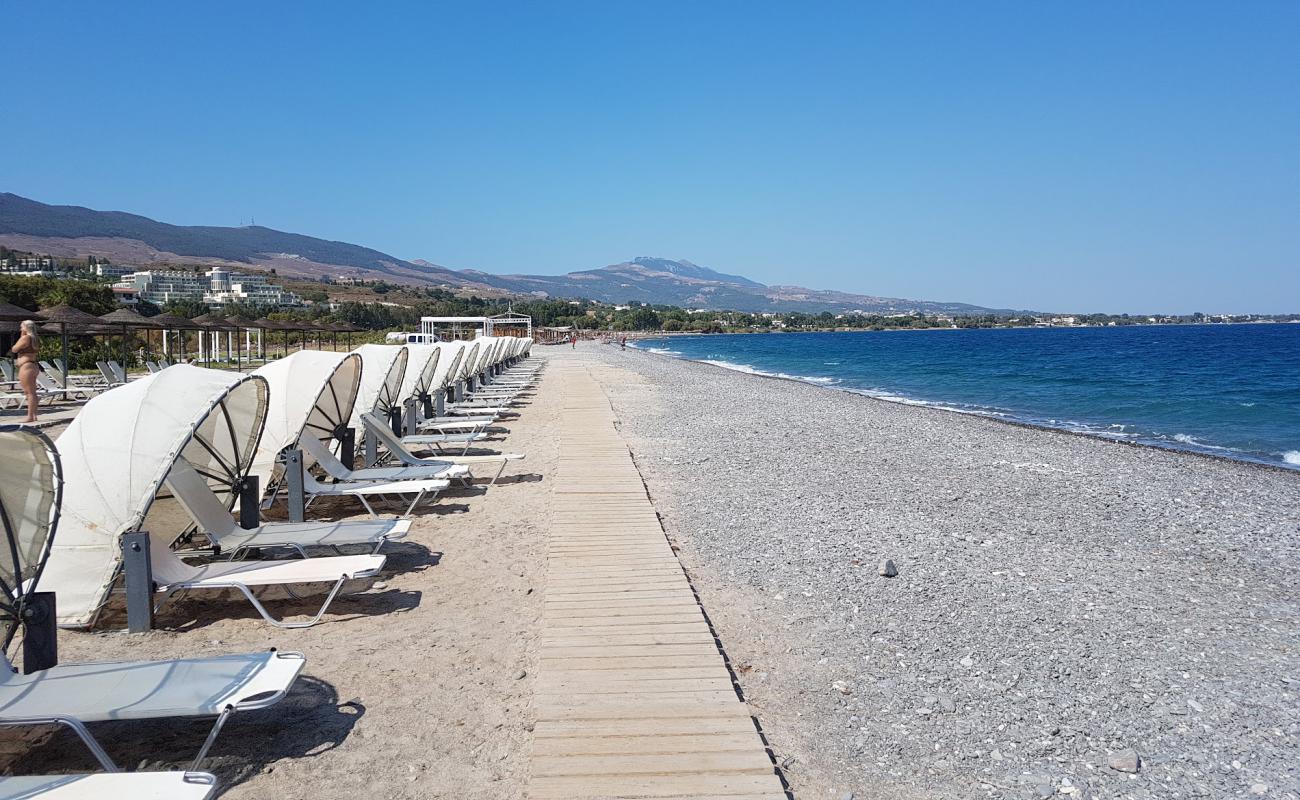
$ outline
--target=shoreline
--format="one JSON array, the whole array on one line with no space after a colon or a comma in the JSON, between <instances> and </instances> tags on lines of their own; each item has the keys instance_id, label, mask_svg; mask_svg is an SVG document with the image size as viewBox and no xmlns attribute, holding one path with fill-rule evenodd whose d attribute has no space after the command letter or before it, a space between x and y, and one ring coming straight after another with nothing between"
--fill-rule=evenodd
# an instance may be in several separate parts
<instances>
[{"instance_id":1,"label":"shoreline","mask_svg":"<svg viewBox=\"0 0 1300 800\"><path fill-rule=\"evenodd\" d=\"M1300 464L1295 466L1244 456L1234 457L1185 446L1148 441L1131 440L1103 434L1034 422L996 414L958 408L937 401L915 400L898 394L899 400L872 394L866 391L826 384L807 378L769 373L753 368L743 369L725 366L716 362L660 352L629 342L629 346L640 352L653 356L703 365L728 372L796 383L839 392L893 405L926 409L964 416L976 417L1018 427L1063 434L1132 447L1184 454L1217 461L1246 465L1292 475L1300 475ZM746 335L725 333L708 335ZM921 330L948 330L944 329L916 329ZM834 331L853 333L858 331ZM649 341L641 338L637 342Z\"/></svg>"}]
</instances>

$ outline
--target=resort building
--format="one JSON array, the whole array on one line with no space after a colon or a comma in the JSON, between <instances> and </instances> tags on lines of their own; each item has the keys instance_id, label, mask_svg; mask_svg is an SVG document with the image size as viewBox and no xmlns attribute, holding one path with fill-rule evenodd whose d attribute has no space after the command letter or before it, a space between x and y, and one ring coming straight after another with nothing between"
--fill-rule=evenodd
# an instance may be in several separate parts
<instances>
[{"instance_id":1,"label":"resort building","mask_svg":"<svg viewBox=\"0 0 1300 800\"><path fill-rule=\"evenodd\" d=\"M137 268L133 266L129 266L115 265L103 263L97 263L94 267L94 271L97 276L110 279L119 280L135 272Z\"/></svg>"},{"instance_id":2,"label":"resort building","mask_svg":"<svg viewBox=\"0 0 1300 800\"><path fill-rule=\"evenodd\" d=\"M16 275L53 277L61 271L55 264L53 257L36 255L10 255L0 261L0 273Z\"/></svg>"},{"instance_id":3,"label":"resort building","mask_svg":"<svg viewBox=\"0 0 1300 800\"><path fill-rule=\"evenodd\" d=\"M206 273L179 271L136 271L124 277L114 287L132 289L140 299L160 306L172 301L199 301L211 306L222 306L239 303L279 306L298 306L303 304L299 296L268 283L264 276L251 275L215 268Z\"/></svg>"},{"instance_id":4,"label":"resort building","mask_svg":"<svg viewBox=\"0 0 1300 800\"><path fill-rule=\"evenodd\" d=\"M238 303L245 303L257 305L292 306L302 305L301 297L269 283L263 275L249 275L215 268L208 273L210 285L204 301L213 306L221 306Z\"/></svg>"}]
</instances>

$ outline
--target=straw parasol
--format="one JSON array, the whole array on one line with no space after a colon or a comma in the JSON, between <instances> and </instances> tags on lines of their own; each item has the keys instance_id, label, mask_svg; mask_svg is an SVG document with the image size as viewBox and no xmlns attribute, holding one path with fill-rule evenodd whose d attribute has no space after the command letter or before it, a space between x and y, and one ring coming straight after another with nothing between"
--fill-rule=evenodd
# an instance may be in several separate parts
<instances>
[{"instance_id":1,"label":"straw parasol","mask_svg":"<svg viewBox=\"0 0 1300 800\"><path fill-rule=\"evenodd\" d=\"M282 323L285 329L289 331L296 331L300 332L302 336L301 345L301 349L305 350L307 347L307 332L312 329L307 323L294 320L287 320Z\"/></svg>"},{"instance_id":2,"label":"straw parasol","mask_svg":"<svg viewBox=\"0 0 1300 800\"><path fill-rule=\"evenodd\" d=\"M170 330L176 333L180 341L179 350L183 357L185 350L184 331L196 329L200 327L188 318L166 313L149 318L153 323L164 330L164 337L166 331Z\"/></svg>"},{"instance_id":3,"label":"straw parasol","mask_svg":"<svg viewBox=\"0 0 1300 800\"><path fill-rule=\"evenodd\" d=\"M20 322L29 320L38 321L42 321L46 319L44 315L34 311L30 311L21 307L0 301L0 321L7 321Z\"/></svg>"},{"instance_id":4,"label":"straw parasol","mask_svg":"<svg viewBox=\"0 0 1300 800\"><path fill-rule=\"evenodd\" d=\"M206 330L214 333L218 331L229 329L223 318L212 314L203 314L192 319L191 322L198 326L202 330ZM209 338L207 345L203 350L203 354L205 358L205 363L210 366L212 351L212 339Z\"/></svg>"},{"instance_id":5,"label":"straw parasol","mask_svg":"<svg viewBox=\"0 0 1300 800\"><path fill-rule=\"evenodd\" d=\"M241 360L240 356L242 351L241 342L240 331L249 328L254 327L254 321L245 317L237 315L233 315L225 318L225 324L234 329L236 334L235 341L236 368L239 369Z\"/></svg>"},{"instance_id":6,"label":"straw parasol","mask_svg":"<svg viewBox=\"0 0 1300 800\"><path fill-rule=\"evenodd\" d=\"M123 370L127 370L127 335L130 328L155 328L159 327L149 319L130 309L121 308L98 317L102 324L121 328L123 341L122 346Z\"/></svg>"},{"instance_id":7,"label":"straw parasol","mask_svg":"<svg viewBox=\"0 0 1300 800\"><path fill-rule=\"evenodd\" d=\"M284 354L287 355L288 351L288 333L282 322L265 317L261 317L252 323L252 327L268 332L275 331L286 331L284 347Z\"/></svg>"},{"instance_id":8,"label":"straw parasol","mask_svg":"<svg viewBox=\"0 0 1300 800\"><path fill-rule=\"evenodd\" d=\"M338 331L346 334L346 342L345 346L350 352L351 348L351 334L355 332L360 332L365 329L359 327L348 321L344 321L336 324L336 328Z\"/></svg>"},{"instance_id":9,"label":"straw parasol","mask_svg":"<svg viewBox=\"0 0 1300 800\"><path fill-rule=\"evenodd\" d=\"M61 339L61 372L62 384L65 388L64 399L66 399L66 388L68 384L68 333L70 328L78 332L92 332L103 323L99 317L68 305L61 305L41 311L41 318L47 321L42 329L59 334Z\"/></svg>"}]
</instances>

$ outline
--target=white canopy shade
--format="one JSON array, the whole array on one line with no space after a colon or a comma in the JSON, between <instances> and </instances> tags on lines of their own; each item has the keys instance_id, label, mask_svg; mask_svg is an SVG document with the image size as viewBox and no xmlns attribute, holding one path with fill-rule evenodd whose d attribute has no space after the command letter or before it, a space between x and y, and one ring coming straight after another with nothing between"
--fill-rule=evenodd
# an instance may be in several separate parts
<instances>
[{"instance_id":1,"label":"white canopy shade","mask_svg":"<svg viewBox=\"0 0 1300 800\"><path fill-rule=\"evenodd\" d=\"M473 374L473 368L477 359L478 354L482 346L480 340L476 339L466 347L459 370L453 379L453 383L463 381Z\"/></svg>"},{"instance_id":2,"label":"white canopy shade","mask_svg":"<svg viewBox=\"0 0 1300 800\"><path fill-rule=\"evenodd\" d=\"M0 541L6 549L0 556L0 579L3 590L0 594L0 617L6 626L0 645L7 646L21 618L22 597L35 589L57 524L62 486L61 466L52 442L37 429L20 425L2 425L0 429L0 523L4 536Z\"/></svg>"},{"instance_id":3,"label":"white canopy shade","mask_svg":"<svg viewBox=\"0 0 1300 800\"><path fill-rule=\"evenodd\" d=\"M433 378L431 388L431 394L445 390L458 372L467 347L463 341L441 342L434 346L439 347L441 354Z\"/></svg>"},{"instance_id":4,"label":"white canopy shade","mask_svg":"<svg viewBox=\"0 0 1300 800\"><path fill-rule=\"evenodd\" d=\"M235 489L250 465L265 420L268 390L264 378L177 364L158 373L132 381L89 400L56 443L64 468L64 500L59 530L42 578L42 590L57 592L59 625L79 627L92 624L116 577L121 558L119 536L137 529L150 531L152 546L167 546L193 525L192 520L169 494L159 495L162 484L176 459L182 456L200 472L229 508L235 501Z\"/></svg>"},{"instance_id":5,"label":"white canopy shade","mask_svg":"<svg viewBox=\"0 0 1300 800\"><path fill-rule=\"evenodd\" d=\"M282 472L278 459L281 452L295 446L302 435L312 435L328 445L350 421L359 388L362 372L362 358L359 354L305 350L268 363L252 373L266 379L269 389L269 402L265 427L249 473L259 477L264 494L279 484Z\"/></svg>"},{"instance_id":6,"label":"white canopy shade","mask_svg":"<svg viewBox=\"0 0 1300 800\"><path fill-rule=\"evenodd\" d=\"M435 376L442 351L437 344L408 344L409 357L407 366L398 396L398 402L403 403L408 399L414 397L418 398L431 393Z\"/></svg>"},{"instance_id":7,"label":"white canopy shade","mask_svg":"<svg viewBox=\"0 0 1300 800\"><path fill-rule=\"evenodd\" d=\"M353 352L361 356L363 364L361 380L357 398L352 411L349 424L360 434L364 429L361 419L361 414L373 412L386 419L390 409L398 404L400 390L409 358L408 346L369 344L356 348Z\"/></svg>"}]
</instances>

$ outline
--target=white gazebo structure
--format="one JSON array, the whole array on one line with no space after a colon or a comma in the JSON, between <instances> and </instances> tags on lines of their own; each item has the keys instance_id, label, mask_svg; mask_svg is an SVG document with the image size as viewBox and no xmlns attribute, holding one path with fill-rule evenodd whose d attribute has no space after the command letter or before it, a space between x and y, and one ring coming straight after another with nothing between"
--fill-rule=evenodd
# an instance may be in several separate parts
<instances>
[{"instance_id":1,"label":"white gazebo structure","mask_svg":"<svg viewBox=\"0 0 1300 800\"><path fill-rule=\"evenodd\" d=\"M421 317L421 334L430 337L426 341L444 340L471 339L481 336L517 336L521 338L531 337L533 329L531 316L512 312L508 312L501 315L473 317Z\"/></svg>"}]
</instances>

